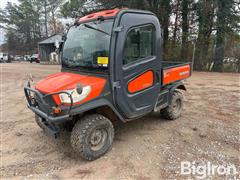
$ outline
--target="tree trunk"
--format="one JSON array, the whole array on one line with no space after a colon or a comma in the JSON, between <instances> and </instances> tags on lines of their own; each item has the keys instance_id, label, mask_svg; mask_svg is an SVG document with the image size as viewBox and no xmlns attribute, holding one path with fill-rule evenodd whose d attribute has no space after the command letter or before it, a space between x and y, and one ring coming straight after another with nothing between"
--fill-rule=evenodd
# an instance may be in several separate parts
<instances>
[{"instance_id":1,"label":"tree trunk","mask_svg":"<svg viewBox=\"0 0 240 180\"><path fill-rule=\"evenodd\" d=\"M52 9L52 16L53 22L54 34L56 34L57 33L56 22L54 9Z\"/></svg>"},{"instance_id":2,"label":"tree trunk","mask_svg":"<svg viewBox=\"0 0 240 180\"><path fill-rule=\"evenodd\" d=\"M187 59L188 49L188 33L189 29L188 18L188 14L189 10L188 6L189 4L189 0L182 0L182 40L181 57L184 61L185 60Z\"/></svg>"},{"instance_id":3,"label":"tree trunk","mask_svg":"<svg viewBox=\"0 0 240 180\"><path fill-rule=\"evenodd\" d=\"M225 21L225 16L226 8L224 8L225 6L225 2L220 0L218 0L218 4L217 19L217 27L216 40L216 44L214 58L214 63L212 71L217 72L222 72L223 70L223 61L224 57L225 41L225 26L226 28Z\"/></svg>"},{"instance_id":4,"label":"tree trunk","mask_svg":"<svg viewBox=\"0 0 240 180\"><path fill-rule=\"evenodd\" d=\"M168 28L169 24L169 19L165 19L165 24L163 28L163 49L164 59L165 57L165 60L168 55L168 47L167 49L168 42L169 32Z\"/></svg>"},{"instance_id":5,"label":"tree trunk","mask_svg":"<svg viewBox=\"0 0 240 180\"><path fill-rule=\"evenodd\" d=\"M217 34L216 46L215 50L214 61L213 69L211 69L215 72L222 72L223 70L223 66L224 52L225 46L224 42L225 36L224 30L220 29L218 29Z\"/></svg>"},{"instance_id":6,"label":"tree trunk","mask_svg":"<svg viewBox=\"0 0 240 180\"><path fill-rule=\"evenodd\" d=\"M45 0L44 3L44 21L45 29L46 37L48 37L48 28L47 15L47 0Z\"/></svg>"},{"instance_id":7,"label":"tree trunk","mask_svg":"<svg viewBox=\"0 0 240 180\"><path fill-rule=\"evenodd\" d=\"M238 68L237 72L240 73L240 57L237 62L237 68Z\"/></svg>"},{"instance_id":8,"label":"tree trunk","mask_svg":"<svg viewBox=\"0 0 240 180\"><path fill-rule=\"evenodd\" d=\"M205 1L201 0L200 2L199 0L199 23L198 39L197 39L195 55L194 69L199 70L205 70L206 66L208 61L207 60L208 52L212 30L213 23L214 11L213 0Z\"/></svg>"},{"instance_id":9,"label":"tree trunk","mask_svg":"<svg viewBox=\"0 0 240 180\"><path fill-rule=\"evenodd\" d=\"M173 37L174 47L176 44L176 39L178 27L178 19L179 13L178 15L179 11L179 8L180 0L177 0L176 8L175 13L174 29L173 33Z\"/></svg>"},{"instance_id":10,"label":"tree trunk","mask_svg":"<svg viewBox=\"0 0 240 180\"><path fill-rule=\"evenodd\" d=\"M160 17L159 17L163 30L163 58L166 59L167 59L168 53L168 47L167 49L169 34L169 18L171 13L170 0L162 0L161 5L160 3L161 8L161 12L159 14ZM158 3L156 0L156 5L154 6L158 7L157 4Z\"/></svg>"}]
</instances>

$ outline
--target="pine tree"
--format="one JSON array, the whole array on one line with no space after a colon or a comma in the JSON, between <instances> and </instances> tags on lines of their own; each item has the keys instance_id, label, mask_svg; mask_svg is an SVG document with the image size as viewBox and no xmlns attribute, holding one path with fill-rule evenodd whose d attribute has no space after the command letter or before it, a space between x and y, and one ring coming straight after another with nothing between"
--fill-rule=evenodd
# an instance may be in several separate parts
<instances>
[{"instance_id":1,"label":"pine tree","mask_svg":"<svg viewBox=\"0 0 240 180\"><path fill-rule=\"evenodd\" d=\"M198 22L198 36L196 46L195 56L194 69L197 70L201 70L206 69L206 66L208 62L207 55L208 57L208 52L211 36L211 34L213 30L214 12L215 6L214 0L209 0L207 1L203 0L199 0L197 3L196 10L197 8Z\"/></svg>"},{"instance_id":2,"label":"pine tree","mask_svg":"<svg viewBox=\"0 0 240 180\"><path fill-rule=\"evenodd\" d=\"M235 7L237 4L239 7L240 2L236 0L226 0L228 1L222 0L217 0L217 13L216 32L216 44L214 58L214 63L213 68L212 70L216 72L222 72L223 70L223 61L225 53L225 48L226 34L227 34L239 28L239 8L237 11Z\"/></svg>"}]
</instances>

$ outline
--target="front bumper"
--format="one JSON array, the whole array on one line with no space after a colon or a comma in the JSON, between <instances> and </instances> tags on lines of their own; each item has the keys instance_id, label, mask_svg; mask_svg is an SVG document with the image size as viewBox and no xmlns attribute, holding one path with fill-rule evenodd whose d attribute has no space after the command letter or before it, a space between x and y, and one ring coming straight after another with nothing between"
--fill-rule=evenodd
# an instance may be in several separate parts
<instances>
[{"instance_id":1,"label":"front bumper","mask_svg":"<svg viewBox=\"0 0 240 180\"><path fill-rule=\"evenodd\" d=\"M59 129L57 126L58 123L62 123L68 121L72 119L71 114L73 103L72 95L66 92L61 92L53 93L45 95L34 89L30 87L30 83L28 81L27 86L24 87L24 91L27 101L27 107L33 111L39 118L35 119L37 120L40 127L49 134L54 136L56 137L58 133ZM60 94L64 93L68 95L71 101L71 102L70 106L65 107L67 106L62 107L63 109L63 113L62 111L61 115L56 116L53 112L53 110L54 106L45 100L49 97L53 97L51 96Z\"/></svg>"}]
</instances>

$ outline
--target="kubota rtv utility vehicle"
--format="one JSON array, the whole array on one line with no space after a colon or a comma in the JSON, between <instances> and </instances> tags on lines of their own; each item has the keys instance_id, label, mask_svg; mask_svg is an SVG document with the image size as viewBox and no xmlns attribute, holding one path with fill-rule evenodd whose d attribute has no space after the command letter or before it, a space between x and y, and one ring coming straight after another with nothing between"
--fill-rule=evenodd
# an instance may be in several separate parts
<instances>
[{"instance_id":1,"label":"kubota rtv utility vehicle","mask_svg":"<svg viewBox=\"0 0 240 180\"><path fill-rule=\"evenodd\" d=\"M161 57L162 53L162 30L157 17L153 13L146 11L123 9L116 9L98 12L91 14L76 20L75 24L70 27L64 39L64 43L62 51L62 72L51 75L37 83L34 88L30 88L30 82L24 89L29 108L36 114L36 123L46 132L57 138L60 131L61 127L71 127L71 144L74 150L81 155L84 159L93 160L99 157L108 151L112 144L114 135L114 129L112 123L117 120L125 122L130 121L148 114L152 112L160 112L166 118L172 120L177 118L181 115L183 104L183 97L179 90L186 90L182 80L191 76L191 63L164 62Z\"/></svg>"}]
</instances>

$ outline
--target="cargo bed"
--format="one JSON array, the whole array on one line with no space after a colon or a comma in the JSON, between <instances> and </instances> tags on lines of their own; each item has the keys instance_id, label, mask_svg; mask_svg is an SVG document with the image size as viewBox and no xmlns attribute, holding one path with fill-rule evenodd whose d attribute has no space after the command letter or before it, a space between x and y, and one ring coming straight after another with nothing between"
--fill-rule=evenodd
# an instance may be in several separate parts
<instances>
[{"instance_id":1,"label":"cargo bed","mask_svg":"<svg viewBox=\"0 0 240 180\"><path fill-rule=\"evenodd\" d=\"M190 62L185 63L181 62L173 62L163 61L162 64L162 85L167 85L175 82L178 81L185 79L191 76L191 73L192 67Z\"/></svg>"}]
</instances>

